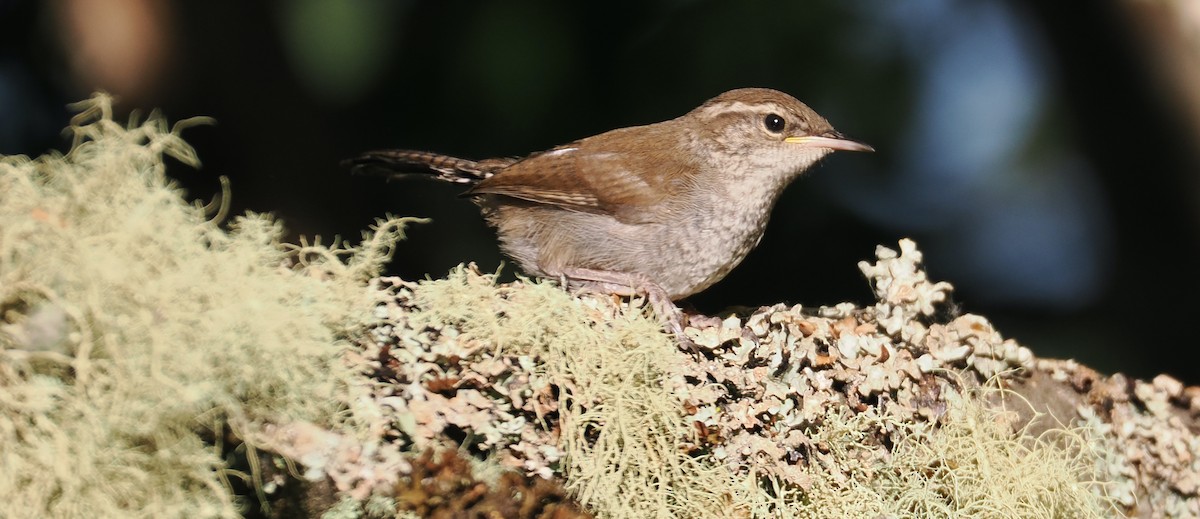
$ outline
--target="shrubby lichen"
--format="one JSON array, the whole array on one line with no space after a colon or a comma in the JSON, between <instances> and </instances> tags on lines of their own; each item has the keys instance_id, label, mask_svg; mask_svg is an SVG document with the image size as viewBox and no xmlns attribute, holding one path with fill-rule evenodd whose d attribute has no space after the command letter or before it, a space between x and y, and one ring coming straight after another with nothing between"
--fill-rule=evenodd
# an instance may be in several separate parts
<instances>
[{"instance_id":1,"label":"shrubby lichen","mask_svg":"<svg viewBox=\"0 0 1200 519\"><path fill-rule=\"evenodd\" d=\"M687 329L701 353L681 351L637 305L593 295L572 297L550 283L521 281L503 286L474 268L456 269L445 279L419 283L380 279L392 296L385 304L386 318L364 346L378 381L374 397L387 403L396 435L423 448L465 435L464 448L490 453L509 467L545 477L561 478L576 497L600 517L927 517L1108 517L1114 510L1093 477L1094 455L1079 432L1065 427L1037 436L1025 435L1014 414L990 404L988 395L999 391L978 386L1003 364L1011 377L1029 358L1007 351L1027 351L1004 339L981 317L963 314L945 323L922 324L950 286L926 281L912 242L904 242L901 253L880 248L878 265L863 264L864 273L876 281L881 303L897 310L858 309L849 305L812 311L781 305L760 309L745 317L698 319ZM906 315L903 325L889 331L875 316Z\"/></svg>"},{"instance_id":2,"label":"shrubby lichen","mask_svg":"<svg viewBox=\"0 0 1200 519\"><path fill-rule=\"evenodd\" d=\"M76 141L66 156L0 157L0 467L0 499L10 517L236 517L241 508L223 480L234 476L208 438L224 436L226 427L244 438L261 424L278 420L332 424L349 421L352 371L341 358L345 332L370 314L372 303L364 285L399 237L400 221L382 222L363 251L319 247L294 248L281 244L281 224L267 215L250 214L233 219L225 230L201 204L189 204L164 174L163 155L197 166L195 153L178 135L190 120L170 129L159 115L123 126L112 119L109 98L99 95L76 106L82 112L71 122Z\"/></svg>"}]
</instances>

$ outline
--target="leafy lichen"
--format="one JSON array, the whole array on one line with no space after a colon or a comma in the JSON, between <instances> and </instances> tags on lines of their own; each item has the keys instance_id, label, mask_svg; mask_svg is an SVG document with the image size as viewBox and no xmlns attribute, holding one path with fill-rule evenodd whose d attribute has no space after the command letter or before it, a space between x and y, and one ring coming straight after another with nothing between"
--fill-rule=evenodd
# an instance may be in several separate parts
<instances>
[{"instance_id":1,"label":"leafy lichen","mask_svg":"<svg viewBox=\"0 0 1200 519\"><path fill-rule=\"evenodd\" d=\"M1078 430L1063 427L1037 436L1025 435L1012 413L989 403L996 389L971 389L1003 363L1010 376L1028 357L1002 354L1014 347L978 316L964 315L944 324L908 323L889 334L870 311L847 306L814 313L781 306L760 309L746 318L703 319L687 330L703 353L681 352L640 307L597 296L573 297L549 283L522 281L504 286L474 268L460 268L444 279L414 284L391 278L379 281L390 293L382 326L365 347L379 381L375 397L388 403L396 435L420 447L443 444L455 436L463 448L491 453L507 466L545 477L562 478L574 495L600 517L706 517L716 515L767 517L927 517L1107 517L1115 511L1092 476L1095 456ZM925 282L923 275L891 278L889 272L914 272L919 255L908 245L903 255L884 250L880 267L863 270L895 282L888 291L915 295L891 302L897 306L926 304L948 285ZM923 369L913 353L962 350L962 355L938 355ZM980 358L998 363L978 366Z\"/></svg>"}]
</instances>

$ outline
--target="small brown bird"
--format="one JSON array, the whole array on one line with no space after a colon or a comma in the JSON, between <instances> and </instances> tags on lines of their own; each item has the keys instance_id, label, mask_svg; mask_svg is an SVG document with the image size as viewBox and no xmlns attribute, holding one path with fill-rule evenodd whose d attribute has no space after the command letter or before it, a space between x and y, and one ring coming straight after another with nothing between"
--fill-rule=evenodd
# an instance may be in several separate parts
<instances>
[{"instance_id":1,"label":"small brown bird","mask_svg":"<svg viewBox=\"0 0 1200 519\"><path fill-rule=\"evenodd\" d=\"M423 172L445 181L471 185L463 195L474 199L498 234L501 249L529 275L561 279L574 286L623 295L644 293L673 332L686 343L678 310L671 302L703 290L726 276L759 243L772 209L785 186L832 150L873 151L870 146L843 138L824 118L790 95L770 89L748 88L725 92L681 117L659 123L613 130L521 158L495 158L476 161L419 151L395 150L371 151L347 162L357 171L382 172L394 176Z\"/></svg>"}]
</instances>

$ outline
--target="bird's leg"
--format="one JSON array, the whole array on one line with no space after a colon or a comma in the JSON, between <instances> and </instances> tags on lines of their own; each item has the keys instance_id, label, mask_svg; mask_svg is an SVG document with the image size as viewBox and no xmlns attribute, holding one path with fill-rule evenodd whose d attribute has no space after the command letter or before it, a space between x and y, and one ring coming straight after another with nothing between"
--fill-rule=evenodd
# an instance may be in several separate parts
<instances>
[{"instance_id":1,"label":"bird's leg","mask_svg":"<svg viewBox=\"0 0 1200 519\"><path fill-rule=\"evenodd\" d=\"M633 296L639 294L645 294L655 312L685 349L695 350L695 346L683 331L683 313L672 301L664 289L644 274L619 272L593 269L568 267L562 269L558 274L566 277L575 287L621 296Z\"/></svg>"}]
</instances>

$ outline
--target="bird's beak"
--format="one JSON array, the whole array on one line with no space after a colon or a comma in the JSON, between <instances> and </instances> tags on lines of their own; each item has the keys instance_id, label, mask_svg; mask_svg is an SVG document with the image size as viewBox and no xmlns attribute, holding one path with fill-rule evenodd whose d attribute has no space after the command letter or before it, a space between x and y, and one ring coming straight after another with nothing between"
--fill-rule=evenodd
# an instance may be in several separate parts
<instances>
[{"instance_id":1,"label":"bird's beak","mask_svg":"<svg viewBox=\"0 0 1200 519\"><path fill-rule=\"evenodd\" d=\"M802 146L809 147L825 148L833 150L848 151L875 152L874 148L866 144L842 138L827 137L821 136L803 136L799 137L789 137L784 139L785 142L798 144Z\"/></svg>"}]
</instances>

